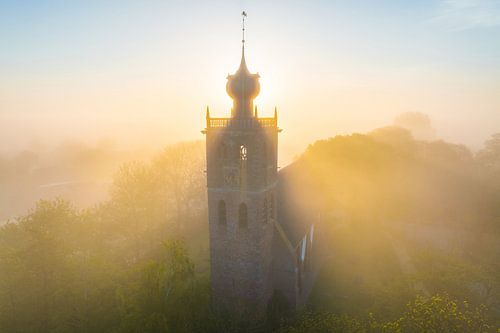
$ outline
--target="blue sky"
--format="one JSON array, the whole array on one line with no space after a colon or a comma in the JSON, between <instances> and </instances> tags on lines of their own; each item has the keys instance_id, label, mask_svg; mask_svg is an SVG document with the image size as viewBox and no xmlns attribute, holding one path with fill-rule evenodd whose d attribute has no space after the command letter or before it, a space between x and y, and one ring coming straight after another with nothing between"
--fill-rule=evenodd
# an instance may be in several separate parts
<instances>
[{"instance_id":1,"label":"blue sky","mask_svg":"<svg viewBox=\"0 0 500 333\"><path fill-rule=\"evenodd\" d=\"M341 133L368 130L391 123L396 114L408 111L420 111L430 115L439 135L448 140L466 143L477 149L490 134L500 131L500 1L484 0L411 1L110 1L0 1L0 130L11 145L26 146L34 138L51 143L69 137L98 139L107 136L139 141L147 131L150 141L165 143L180 139L196 139L203 124L203 109L208 103L216 114L228 114L231 102L225 93L225 76L237 68L240 50L240 13L244 8L249 14L247 22L247 59L251 70L259 71L262 77L262 92L257 101L266 113L276 105L282 112L283 125L291 134L284 137L284 145L291 151L300 151L301 143ZM68 128L68 123L79 124L74 128Z\"/></svg>"}]
</instances>

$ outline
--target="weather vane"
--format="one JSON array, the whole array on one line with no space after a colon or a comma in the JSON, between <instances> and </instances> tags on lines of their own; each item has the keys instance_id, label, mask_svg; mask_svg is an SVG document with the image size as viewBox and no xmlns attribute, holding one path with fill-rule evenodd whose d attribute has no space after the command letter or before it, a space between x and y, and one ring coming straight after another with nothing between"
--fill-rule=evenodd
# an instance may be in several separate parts
<instances>
[{"instance_id":1,"label":"weather vane","mask_svg":"<svg viewBox=\"0 0 500 333\"><path fill-rule=\"evenodd\" d=\"M245 41L245 18L247 17L247 13L244 11L241 13L242 17L242 42L244 45Z\"/></svg>"}]
</instances>

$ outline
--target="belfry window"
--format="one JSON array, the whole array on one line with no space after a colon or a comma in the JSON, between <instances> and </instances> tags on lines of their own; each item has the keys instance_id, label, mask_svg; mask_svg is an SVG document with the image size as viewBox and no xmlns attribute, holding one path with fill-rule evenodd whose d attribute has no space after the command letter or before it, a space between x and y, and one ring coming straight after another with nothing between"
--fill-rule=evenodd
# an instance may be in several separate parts
<instances>
[{"instance_id":1,"label":"belfry window","mask_svg":"<svg viewBox=\"0 0 500 333\"><path fill-rule=\"evenodd\" d=\"M218 204L218 223L221 225L226 225L227 221L226 206L224 201L222 200L220 200Z\"/></svg>"},{"instance_id":2,"label":"belfry window","mask_svg":"<svg viewBox=\"0 0 500 333\"><path fill-rule=\"evenodd\" d=\"M239 227L242 228L247 228L248 224L248 217L247 206L245 203L241 203L239 207Z\"/></svg>"},{"instance_id":3,"label":"belfry window","mask_svg":"<svg viewBox=\"0 0 500 333\"><path fill-rule=\"evenodd\" d=\"M245 145L241 145L240 148L240 161L246 161L248 157L247 147Z\"/></svg>"},{"instance_id":4,"label":"belfry window","mask_svg":"<svg viewBox=\"0 0 500 333\"><path fill-rule=\"evenodd\" d=\"M266 198L264 201L262 212L262 219L263 223L267 223L268 221L268 202Z\"/></svg>"}]
</instances>

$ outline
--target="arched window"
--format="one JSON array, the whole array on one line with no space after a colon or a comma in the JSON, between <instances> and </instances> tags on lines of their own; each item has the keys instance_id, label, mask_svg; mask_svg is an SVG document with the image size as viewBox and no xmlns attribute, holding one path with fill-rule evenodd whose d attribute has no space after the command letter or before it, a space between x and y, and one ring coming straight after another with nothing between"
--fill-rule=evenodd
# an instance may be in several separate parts
<instances>
[{"instance_id":1,"label":"arched window","mask_svg":"<svg viewBox=\"0 0 500 333\"><path fill-rule=\"evenodd\" d=\"M248 157L248 153L247 148L245 145L241 145L240 148L240 161L246 161Z\"/></svg>"},{"instance_id":2,"label":"arched window","mask_svg":"<svg viewBox=\"0 0 500 333\"><path fill-rule=\"evenodd\" d=\"M239 224L240 228L247 228L248 224L248 217L247 206L245 203L241 203L239 207Z\"/></svg>"},{"instance_id":3,"label":"arched window","mask_svg":"<svg viewBox=\"0 0 500 333\"><path fill-rule=\"evenodd\" d=\"M221 225L226 225L227 221L226 210L226 206L224 201L222 200L220 200L218 204L218 223Z\"/></svg>"},{"instance_id":4,"label":"arched window","mask_svg":"<svg viewBox=\"0 0 500 333\"><path fill-rule=\"evenodd\" d=\"M263 223L267 223L268 221L268 203L267 199L264 199L264 202L262 212L262 221Z\"/></svg>"},{"instance_id":5,"label":"arched window","mask_svg":"<svg viewBox=\"0 0 500 333\"><path fill-rule=\"evenodd\" d=\"M272 192L269 197L269 216L271 219L275 219L275 209L274 196Z\"/></svg>"}]
</instances>

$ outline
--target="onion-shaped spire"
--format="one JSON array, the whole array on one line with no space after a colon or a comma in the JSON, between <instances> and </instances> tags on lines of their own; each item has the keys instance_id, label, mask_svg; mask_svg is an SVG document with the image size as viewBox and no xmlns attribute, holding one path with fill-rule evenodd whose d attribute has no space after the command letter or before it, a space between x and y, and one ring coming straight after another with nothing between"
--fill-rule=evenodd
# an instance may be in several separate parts
<instances>
[{"instance_id":1,"label":"onion-shaped spire","mask_svg":"<svg viewBox=\"0 0 500 333\"><path fill-rule=\"evenodd\" d=\"M243 24L242 55L239 68L234 75L228 75L227 79L226 90L228 94L233 100L232 117L253 117L253 101L260 91L259 75L258 73L254 74L250 73L246 64L245 55L244 20L246 16L245 12L242 13L243 19Z\"/></svg>"}]
</instances>

